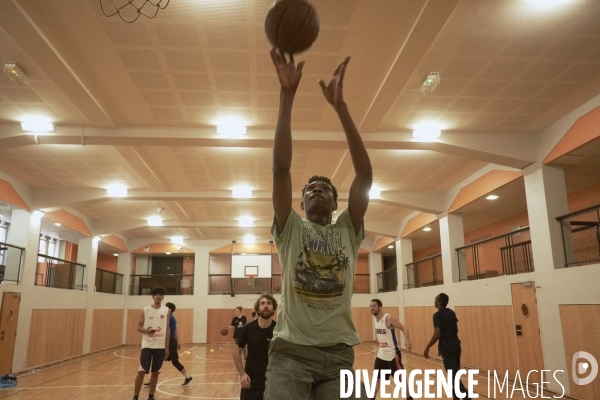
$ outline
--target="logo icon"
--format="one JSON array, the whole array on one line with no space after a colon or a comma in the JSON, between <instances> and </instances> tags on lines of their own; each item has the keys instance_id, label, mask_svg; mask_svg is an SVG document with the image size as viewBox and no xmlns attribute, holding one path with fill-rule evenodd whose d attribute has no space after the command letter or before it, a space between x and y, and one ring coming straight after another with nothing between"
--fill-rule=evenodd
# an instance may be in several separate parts
<instances>
[{"instance_id":1,"label":"logo icon","mask_svg":"<svg viewBox=\"0 0 600 400\"><path fill-rule=\"evenodd\" d=\"M572 377L575 384L580 385L586 385L590 383L595 379L598 374L598 363L594 356L587 352L583 351L579 351L574 354L572 360ZM581 375L585 374L588 370L590 371L588 376L585 378L580 378L576 375ZM581 359L585 359L585 362L581 361L577 361Z\"/></svg>"}]
</instances>

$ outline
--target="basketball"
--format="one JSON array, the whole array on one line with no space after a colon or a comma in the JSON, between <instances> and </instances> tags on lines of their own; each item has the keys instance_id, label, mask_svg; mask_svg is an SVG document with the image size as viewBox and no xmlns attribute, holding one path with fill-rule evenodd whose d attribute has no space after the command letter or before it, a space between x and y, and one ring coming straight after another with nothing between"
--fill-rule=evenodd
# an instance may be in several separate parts
<instances>
[{"instance_id":1,"label":"basketball","mask_svg":"<svg viewBox=\"0 0 600 400\"><path fill-rule=\"evenodd\" d=\"M304 0L277 0L271 7L267 14L265 22L265 30L267 38L272 45L284 53L289 53L293 54L302 52L310 48L318 36L320 27L319 18L313 6Z\"/></svg>"},{"instance_id":2,"label":"basketball","mask_svg":"<svg viewBox=\"0 0 600 400\"><path fill-rule=\"evenodd\" d=\"M229 329L227 327L223 327L220 332L222 336L227 336L229 332Z\"/></svg>"}]
</instances>

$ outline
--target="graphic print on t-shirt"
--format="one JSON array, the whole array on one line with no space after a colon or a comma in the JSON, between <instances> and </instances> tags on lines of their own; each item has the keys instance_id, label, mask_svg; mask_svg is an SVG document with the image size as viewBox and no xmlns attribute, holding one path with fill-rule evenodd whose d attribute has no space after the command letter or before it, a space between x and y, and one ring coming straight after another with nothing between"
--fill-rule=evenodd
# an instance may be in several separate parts
<instances>
[{"instance_id":1,"label":"graphic print on t-shirt","mask_svg":"<svg viewBox=\"0 0 600 400\"><path fill-rule=\"evenodd\" d=\"M294 277L294 288L297 295L304 300L335 300L342 296L346 283L346 276L349 266L349 258L344 254L339 232L333 229L325 239L311 227L305 225L302 240L302 250L297 258Z\"/></svg>"}]
</instances>

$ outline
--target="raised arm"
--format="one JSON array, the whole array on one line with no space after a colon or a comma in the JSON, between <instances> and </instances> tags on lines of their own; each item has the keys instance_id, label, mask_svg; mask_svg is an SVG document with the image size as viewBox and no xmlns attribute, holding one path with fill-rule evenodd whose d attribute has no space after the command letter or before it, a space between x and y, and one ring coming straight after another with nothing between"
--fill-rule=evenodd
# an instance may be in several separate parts
<instances>
[{"instance_id":1,"label":"raised arm","mask_svg":"<svg viewBox=\"0 0 600 400\"><path fill-rule=\"evenodd\" d=\"M347 65L351 57L347 57L338 67L328 85L325 85L324 80L318 80L326 100L331 104L338 115L345 133L355 173L355 177L351 185L348 204L348 212L357 235L360 230L368 205L369 199L368 195L371 187L373 178L372 169L369 157L361 137L351 117L346 103L343 97L343 81Z\"/></svg>"},{"instance_id":2,"label":"raised arm","mask_svg":"<svg viewBox=\"0 0 600 400\"><path fill-rule=\"evenodd\" d=\"M291 118L293 103L296 91L301 78L304 62L300 62L296 68L292 54L288 63L283 55L272 49L271 54L272 61L276 68L277 75L281 85L280 98L280 106L273 147L273 193L272 198L278 233L282 232L292 207L292 187L290 170L291 166L292 154Z\"/></svg>"}]
</instances>

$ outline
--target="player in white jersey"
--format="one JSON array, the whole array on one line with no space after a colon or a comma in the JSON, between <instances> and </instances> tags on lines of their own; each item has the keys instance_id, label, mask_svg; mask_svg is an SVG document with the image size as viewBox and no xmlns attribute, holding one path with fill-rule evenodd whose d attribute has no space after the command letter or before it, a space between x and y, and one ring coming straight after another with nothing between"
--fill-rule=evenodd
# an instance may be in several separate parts
<instances>
[{"instance_id":1,"label":"player in white jersey","mask_svg":"<svg viewBox=\"0 0 600 400\"><path fill-rule=\"evenodd\" d=\"M393 379L393 374L398 370L404 369L401 358L399 338L395 334L397 328L403 332L405 339L407 350L412 349L407 328L395 318L382 312L382 302L378 299L373 299L370 304L370 311L375 318L377 339L379 343L379 348L375 362L374 369L381 371L384 370L391 370L391 376L387 379ZM377 379L375 395L379 392L380 380ZM384 379L388 377L380 376L380 379ZM412 400L410 396L407 399Z\"/></svg>"},{"instance_id":2,"label":"player in white jersey","mask_svg":"<svg viewBox=\"0 0 600 400\"><path fill-rule=\"evenodd\" d=\"M141 314L138 324L137 331L143 334L139 369L136 377L133 400L137 400L140 392L145 374L151 373L149 392L148 400L154 400L154 395L160 371L164 360L168 358L169 354L170 329L169 322L171 313L168 307L162 305L165 293L165 288L158 286L152 289L151 293L153 300L153 304L144 308Z\"/></svg>"}]
</instances>

